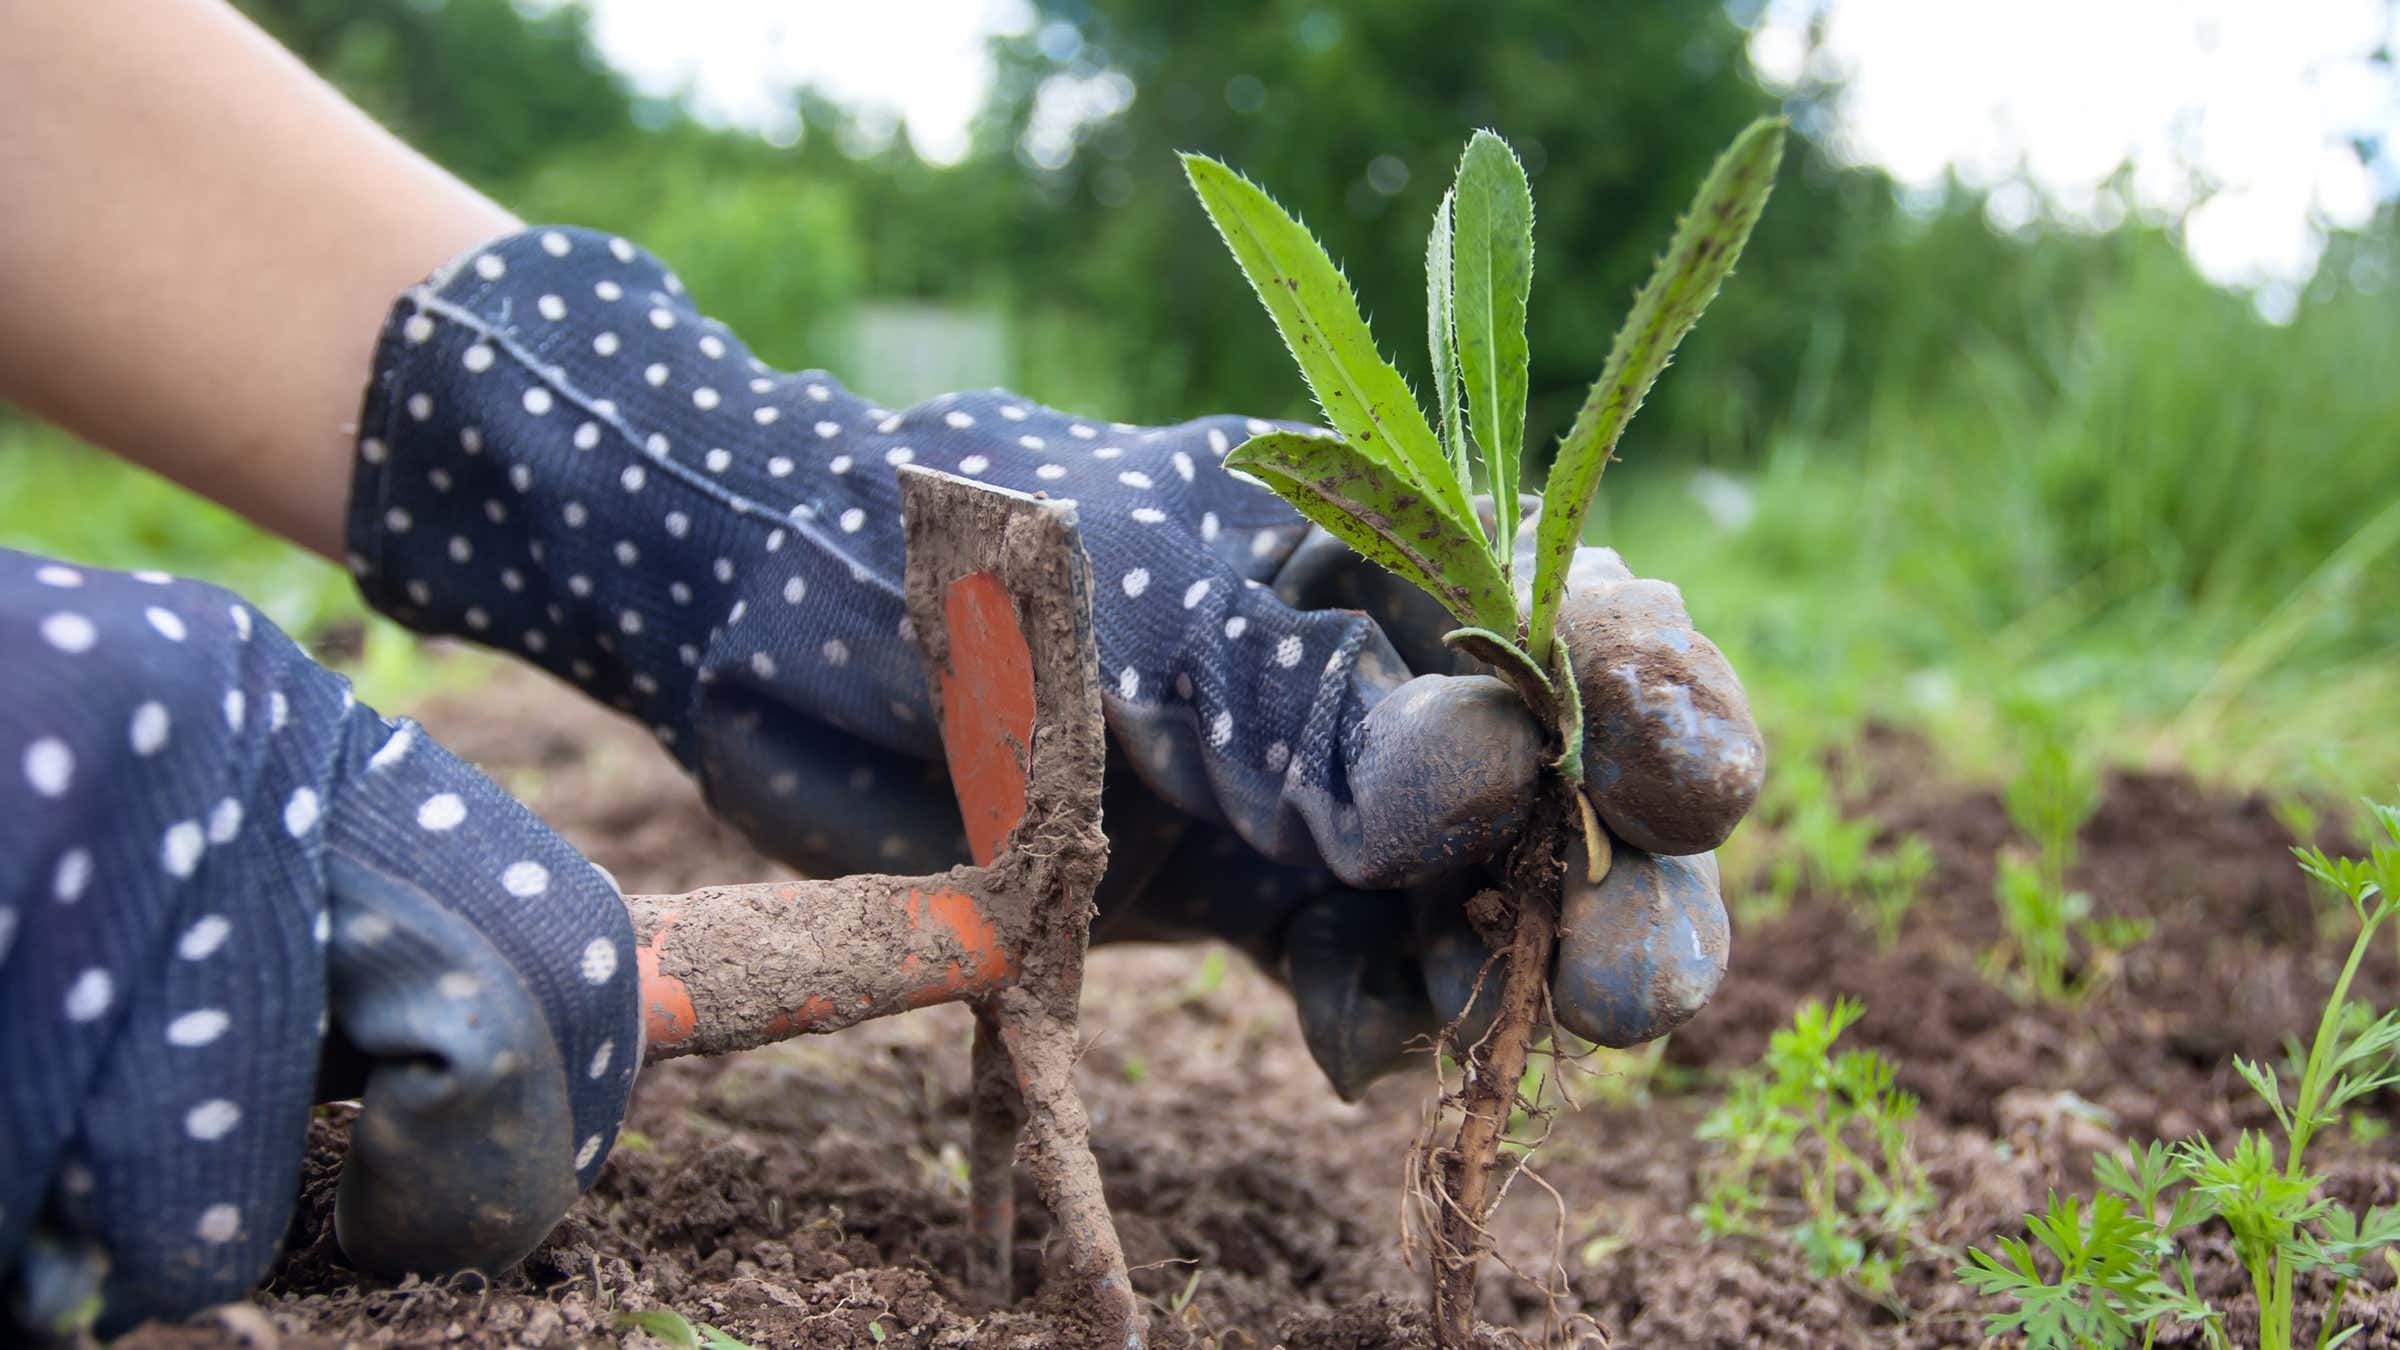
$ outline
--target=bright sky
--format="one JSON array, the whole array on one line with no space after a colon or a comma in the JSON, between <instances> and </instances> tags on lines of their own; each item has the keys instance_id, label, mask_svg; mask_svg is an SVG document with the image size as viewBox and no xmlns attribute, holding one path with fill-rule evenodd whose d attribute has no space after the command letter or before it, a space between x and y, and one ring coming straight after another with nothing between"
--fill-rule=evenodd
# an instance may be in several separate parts
<instances>
[{"instance_id":1,"label":"bright sky","mask_svg":"<svg viewBox=\"0 0 2400 1350\"><path fill-rule=\"evenodd\" d=\"M1949 172L1994 191L1993 215L2004 226L2044 213L2103 226L2130 209L2184 221L2188 249L2203 271L2222 283L2256 289L2264 312L2286 311L2322 252L2326 228L2363 225L2379 199L2400 195L2400 168L2369 169L2350 144L2357 137L2400 145L2400 77L2367 59L2380 43L2400 48L2400 7L2379 0L1767 0L1751 54L1769 79L1794 80L1806 73L1808 17L1825 10L1824 42L1813 57L1847 76L1838 150L1851 159L1881 164L1904 184L1931 189ZM589 0L602 51L649 93L685 91L699 115L784 140L795 133L787 90L802 83L906 125L920 152L941 161L965 154L970 121L990 86L986 35L1027 31L1036 17L1024 0ZM1069 114L1103 113L1139 92L1121 83L1055 92ZM1045 163L1070 144L1054 129L1028 152ZM2121 164L2132 165L2129 202L2106 186Z\"/></svg>"},{"instance_id":2,"label":"bright sky","mask_svg":"<svg viewBox=\"0 0 2400 1350\"><path fill-rule=\"evenodd\" d=\"M798 132L789 91L809 84L830 97L905 121L918 151L934 161L952 162L967 153L969 125L989 89L993 70L984 46L990 34L1025 32L1036 17L1028 0L587 0L601 52L648 94L685 92L696 114L713 122L753 128L781 142ZM540 8L554 7L561 0L534 0Z\"/></svg>"}]
</instances>

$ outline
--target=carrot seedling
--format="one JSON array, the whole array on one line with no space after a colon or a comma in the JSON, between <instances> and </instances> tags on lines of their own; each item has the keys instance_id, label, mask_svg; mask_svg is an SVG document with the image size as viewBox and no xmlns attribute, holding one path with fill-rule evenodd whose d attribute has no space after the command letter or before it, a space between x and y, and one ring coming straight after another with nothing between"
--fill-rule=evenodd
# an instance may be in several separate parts
<instances>
[{"instance_id":1,"label":"carrot seedling","mask_svg":"<svg viewBox=\"0 0 2400 1350\"><path fill-rule=\"evenodd\" d=\"M2400 808L2368 803L2382 834L2366 859L2333 859L2313 848L2294 849L2306 873L2342 897L2355 929L2351 947L2308 1046L2283 1069L2237 1057L2233 1068L2269 1108L2277 1131L2244 1130L2227 1154L2202 1137L2094 1159L2101 1194L2088 1202L2054 1195L2045 1213L2027 1216L2028 1237L1999 1239L1993 1252L1975 1248L1958 1276L1972 1288L2016 1305L1986 1319L1991 1334L2020 1336L2033 1348L2150 1342L2165 1318L2195 1324L2211 1346L2230 1346L2222 1312L2205 1299L2193 1274L2186 1235L2222 1222L2256 1298L2259 1347L2284 1350L2301 1343L2297 1277L2310 1271L2330 1274L2337 1282L2309 1343L2323 1350L2356 1337L2362 1326L2340 1327L2343 1297L2373 1256L2389 1259L2400 1238L2400 1207L2380 1206L2358 1215L2323 1194L2324 1176L2307 1170L2307 1151L2317 1132L2339 1123L2350 1106L2400 1083L2400 1012L2378 1012L2352 999L2351 988L2378 932L2400 907Z\"/></svg>"},{"instance_id":2,"label":"carrot seedling","mask_svg":"<svg viewBox=\"0 0 2400 1350\"><path fill-rule=\"evenodd\" d=\"M1585 874L1596 883L1608 867L1609 847L1583 790L1582 697L1557 622L1571 564L1602 473L1635 411L1733 267L1767 199L1783 149L1784 122L1765 118L1746 128L1714 166L1620 330L1602 371L1556 451L1530 544L1530 585L1520 574L1519 488L1530 368L1526 326L1533 268L1533 201L1524 169L1506 142L1487 130L1471 137L1427 242L1427 331L1435 398L1431 418L1403 377L1380 353L1347 280L1307 229L1248 179L1207 156L1184 155L1188 179L1285 342L1331 430L1318 436L1277 430L1248 439L1225 458L1355 550L1433 596L1460 625L1445 640L1487 665L1520 695L1549 734L1553 773L1510 868L1510 909L1486 934L1504 955L1493 1027L1470 1046L1448 1037L1466 1070L1457 1140L1426 1160L1433 1205L1433 1296L1436 1331L1446 1344L1466 1344L1471 1332L1476 1267L1488 1242L1486 1220L1503 1187L1494 1185L1495 1165L1542 1010L1568 842L1579 834ZM1488 530L1476 508L1475 462L1493 499Z\"/></svg>"},{"instance_id":3,"label":"carrot seedling","mask_svg":"<svg viewBox=\"0 0 2400 1350\"><path fill-rule=\"evenodd\" d=\"M1695 1137L1711 1146L1711 1158L1703 1168L1704 1196L1693 1212L1709 1239L1738 1235L1779 1238L1799 1249L1820 1277L1842 1278L1877 1300L1892 1301L1896 1273L1924 1246L1916 1227L1934 1204L1934 1192L1907 1133L1917 1109L1916 1098L1895 1086L1895 1066L1872 1050L1835 1050L1839 1037L1864 1014L1861 1004L1842 998L1831 1009L1813 1000L1798 1009L1790 1026L1774 1032L1760 1065L1732 1077L1725 1101L1702 1120Z\"/></svg>"},{"instance_id":4,"label":"carrot seedling","mask_svg":"<svg viewBox=\"0 0 2400 1350\"><path fill-rule=\"evenodd\" d=\"M2058 711L2029 698L2012 702L2010 716L2028 747L2019 771L2003 795L2009 820L2036 845L2032 859L2007 851L1998 858L1994 895L2006 936L1995 963L2017 971L2024 991L2043 1003L2071 1003L2095 991L2120 963L2123 953L2147 939L2150 925L2137 919L2096 917L2090 893L2068 889L2067 873L2077 857L2079 832L2099 807L2100 777ZM2078 941L2083 949L2080 974L2075 974Z\"/></svg>"}]
</instances>

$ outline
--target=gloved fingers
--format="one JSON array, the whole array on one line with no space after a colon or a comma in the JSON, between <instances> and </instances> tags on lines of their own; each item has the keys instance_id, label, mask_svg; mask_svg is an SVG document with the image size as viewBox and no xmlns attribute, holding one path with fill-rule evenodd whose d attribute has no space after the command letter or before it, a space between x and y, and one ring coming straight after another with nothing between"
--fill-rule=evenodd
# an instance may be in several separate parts
<instances>
[{"instance_id":1,"label":"gloved fingers","mask_svg":"<svg viewBox=\"0 0 2400 1350\"><path fill-rule=\"evenodd\" d=\"M1684 856L1654 855L1619 845L1605 880L1593 887L1571 871L1563 896L1552 984L1556 1020L1563 1029L1601 1045L1621 1049L1661 1037L1690 1019L1713 995L1729 958L1729 927L1719 891L1719 873L1713 853Z\"/></svg>"},{"instance_id":2,"label":"gloved fingers","mask_svg":"<svg viewBox=\"0 0 2400 1350\"><path fill-rule=\"evenodd\" d=\"M1655 1039L1683 1024L1711 998L1729 958L1729 933L1714 855L1666 856L1644 853L1619 844L1609 873L1597 887L1571 873L1564 888L1551 982L1554 1015L1564 1031L1618 1049ZM1411 889L1409 902L1426 991L1436 1015L1446 1024L1465 1015L1462 1036L1470 1043L1485 1033L1495 1013L1500 967L1464 913L1466 902L1490 881L1476 869Z\"/></svg>"},{"instance_id":3,"label":"gloved fingers","mask_svg":"<svg viewBox=\"0 0 2400 1350\"><path fill-rule=\"evenodd\" d=\"M1585 752L1595 808L1615 832L1640 848L1679 855L1709 850L1722 842L1755 801L1764 770L1764 747L1738 679L1715 645L1693 628L1679 592L1667 583L1636 579L1612 548L1584 547L1571 563L1559 630L1574 660L1585 713ZM1460 623L1417 588L1370 564L1322 529L1312 529L1275 576L1276 595L1298 609L1356 608L1374 620L1401 659L1416 673L1473 673L1483 668L1440 641ZM1530 603L1540 502L1525 496L1513 568L1520 611ZM1490 529L1490 500L1476 503ZM1385 873L1362 884L1395 885Z\"/></svg>"},{"instance_id":4,"label":"gloved fingers","mask_svg":"<svg viewBox=\"0 0 2400 1350\"><path fill-rule=\"evenodd\" d=\"M503 1270L533 1250L579 1193L568 1072L537 998L479 930L418 885L338 853L328 860L332 897L331 994L344 1039L371 1061L337 1196L336 1234L348 1258L364 1269L385 1276Z\"/></svg>"},{"instance_id":5,"label":"gloved fingers","mask_svg":"<svg viewBox=\"0 0 2400 1350\"><path fill-rule=\"evenodd\" d=\"M1366 713L1349 769L1359 819L1356 850L1328 860L1346 883L1364 889L1396 889L1498 857L1522 831L1545 760L1544 734L1513 690L1489 676L1422 676L1401 686Z\"/></svg>"},{"instance_id":6,"label":"gloved fingers","mask_svg":"<svg viewBox=\"0 0 2400 1350\"><path fill-rule=\"evenodd\" d=\"M1466 905L1475 894L1493 883L1486 868L1468 868L1409 889L1407 899L1423 981L1435 1015L1443 1026L1458 1023L1459 1040L1470 1045L1480 1040L1496 1019L1503 969L1465 915Z\"/></svg>"},{"instance_id":7,"label":"gloved fingers","mask_svg":"<svg viewBox=\"0 0 2400 1350\"><path fill-rule=\"evenodd\" d=\"M1112 779L1105 785L1103 810L1110 823L1111 865L1099 888L1092 942L1217 940L1230 944L1271 970L1275 969L1293 912L1334 888L1324 869L1276 864L1254 852L1234 831L1190 822L1129 780Z\"/></svg>"},{"instance_id":8,"label":"gloved fingers","mask_svg":"<svg viewBox=\"0 0 2400 1350\"><path fill-rule=\"evenodd\" d=\"M490 781L404 721L379 742L363 738L327 824L328 1001L338 1041L364 1063L362 1103L337 1199L337 1236L351 1260L382 1275L501 1269L527 1254L594 1178L620 1123L642 1052L631 921L612 881Z\"/></svg>"},{"instance_id":9,"label":"gloved fingers","mask_svg":"<svg viewBox=\"0 0 2400 1350\"><path fill-rule=\"evenodd\" d=\"M348 712L347 690L246 605L219 589L154 573L115 574L0 550L0 757L11 768L0 788L0 1081L0 1277L14 1274L19 1309L49 1315L98 1291L99 1307L82 1309L102 1335L239 1295L272 1261L296 1187L323 1004L322 963L311 934L321 891L314 864L316 804L328 796ZM97 1286L93 1252L108 1258Z\"/></svg>"},{"instance_id":10,"label":"gloved fingers","mask_svg":"<svg viewBox=\"0 0 2400 1350\"><path fill-rule=\"evenodd\" d=\"M937 872L969 861L963 826L944 764L884 748L821 721L797 715L773 693L730 680L703 686L695 722L699 736L699 774L713 810L746 834L761 850L811 876L832 877L868 872L919 874Z\"/></svg>"},{"instance_id":11,"label":"gloved fingers","mask_svg":"<svg viewBox=\"0 0 2400 1350\"><path fill-rule=\"evenodd\" d=\"M1439 1024L1411 949L1409 907L1393 894L1338 891L1312 900L1294 912L1285 936L1285 971L1306 1045L1341 1097L1357 1101L1374 1079L1396 1069L1412 1050L1429 1049Z\"/></svg>"},{"instance_id":12,"label":"gloved fingers","mask_svg":"<svg viewBox=\"0 0 2400 1350\"><path fill-rule=\"evenodd\" d=\"M1721 844L1756 801L1766 767L1764 745L1741 684L1718 648L1693 627L1677 588L1656 580L1630 579L1573 585L1561 606L1558 631L1572 659L1583 701L1587 795L1610 831L1640 850L1675 855L1701 854Z\"/></svg>"}]
</instances>

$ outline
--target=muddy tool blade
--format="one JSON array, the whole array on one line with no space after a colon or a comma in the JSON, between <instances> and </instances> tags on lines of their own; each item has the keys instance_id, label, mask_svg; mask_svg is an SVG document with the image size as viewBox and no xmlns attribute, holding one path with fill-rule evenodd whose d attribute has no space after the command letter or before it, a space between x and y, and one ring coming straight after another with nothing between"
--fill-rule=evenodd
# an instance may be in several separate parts
<instances>
[{"instance_id":1,"label":"muddy tool blade","mask_svg":"<svg viewBox=\"0 0 2400 1350\"><path fill-rule=\"evenodd\" d=\"M979 1283L1001 1300L1012 1290L1013 1161L1020 1149L1062 1236L1068 1275L1082 1285L1098 1326L1129 1347L1141 1345L1143 1322L1088 1144L1088 1120L1073 1086L1077 1010L1094 890L1107 861L1099 811L1104 745L1086 560L1071 502L1043 500L913 467L901 469L908 615L926 666L953 784L976 865L929 877L874 876L710 888L679 896L632 896L650 1059L729 1052L937 1003L969 1001L978 1015L973 1069L971 1226Z\"/></svg>"}]
</instances>

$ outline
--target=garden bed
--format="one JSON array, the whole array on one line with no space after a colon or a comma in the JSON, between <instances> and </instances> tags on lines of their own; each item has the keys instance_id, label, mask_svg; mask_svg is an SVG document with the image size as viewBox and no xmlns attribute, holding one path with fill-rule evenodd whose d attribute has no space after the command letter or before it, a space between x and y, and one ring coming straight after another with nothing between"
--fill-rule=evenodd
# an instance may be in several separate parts
<instances>
[{"instance_id":1,"label":"garden bed","mask_svg":"<svg viewBox=\"0 0 2400 1350\"><path fill-rule=\"evenodd\" d=\"M1736 925L1733 966L1716 1001L1647 1071L1631 1058L1581 1080L1537 1164L1566 1207L1521 1184L1503 1212L1501 1255L1529 1272L1562 1263L1554 1301L1494 1271L1483 1289L1486 1318L1541 1337L1640 1346L1980 1345L1983 1310L1948 1274L1957 1252L2019 1225L2053 1187L2089 1186L2089 1154L2118 1135L2168 1138L2266 1123L2229 1059L2277 1056L2284 1036L2308 1034L2347 939L2317 932L2320 912L2265 801L2207 791L2176 775L2112 776L2072 877L2105 913L2152 919L2157 929L2099 994L2069 1009L2023 1006L1979 974L1994 937L1993 857L2012 831L1995 796L1942 783L1914 740L1881 732L1859 746L1860 812L1931 843L1936 865L1896 944L1881 951L1837 899L1801 890L1785 916ZM951 1006L714 1062L675 1061L644 1075L626 1134L597 1186L525 1268L491 1288L382 1285L342 1268L329 1233L339 1114L322 1119L292 1253L250 1303L127 1338L142 1347L645 1343L617 1326L623 1313L661 1307L763 1346L1067 1346L1083 1343L1074 1309L1039 1297L1037 1242L1046 1218L1029 1187L1021 1200L1020 1303L996 1312L964 1292L969 1014ZM1284 997L1244 961L1202 948L1113 948L1095 955L1088 975L1080 1081L1110 1198L1160 1345L1367 1347L1423 1342L1422 1287L1399 1248L1402 1170L1432 1076L1389 1079L1355 1107L1338 1102L1307 1057ZM1882 1050L1923 1103L1916 1139L1939 1195L1926 1238L1948 1251L1905 1268L1896 1287L1909 1318L1809 1271L1797 1253L1756 1239L1705 1244L1687 1212L1698 1196L1695 1125L1715 1099L1707 1075L1753 1062L1800 1001L1848 993L1868 1006L1848 1041ZM433 731L525 797L634 891L661 892L777 874L701 808L694 790L639 731L537 676L515 672L424 711ZM2336 1130L2321 1145L2333 1195L2354 1207L2400 1199L2394 1152ZM2361 1346L2400 1344L2400 1295L2380 1262L2348 1297ZM2242 1344L2248 1296L2226 1251L2203 1247L2201 1277ZM2379 1007L2396 1001L2388 940L2357 991Z\"/></svg>"}]
</instances>

